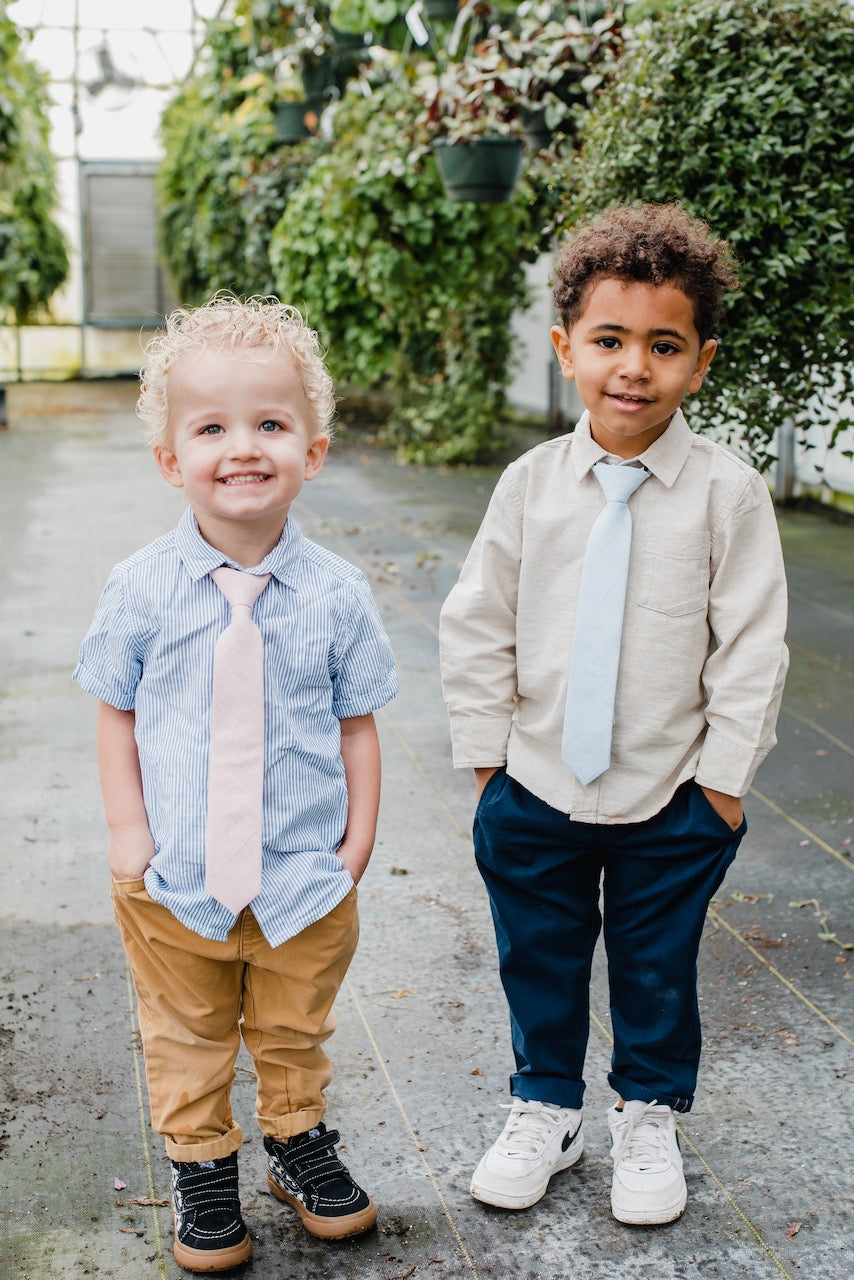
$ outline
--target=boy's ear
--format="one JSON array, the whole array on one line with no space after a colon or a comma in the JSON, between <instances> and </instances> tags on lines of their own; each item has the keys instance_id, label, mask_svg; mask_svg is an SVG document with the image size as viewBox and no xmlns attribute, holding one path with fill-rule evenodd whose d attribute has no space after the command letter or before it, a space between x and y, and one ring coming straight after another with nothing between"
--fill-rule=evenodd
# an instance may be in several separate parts
<instances>
[{"instance_id":1,"label":"boy's ear","mask_svg":"<svg viewBox=\"0 0 854 1280\"><path fill-rule=\"evenodd\" d=\"M687 393L693 393L699 390L703 382L717 348L717 341L709 338L700 349L695 367L687 388Z\"/></svg>"},{"instance_id":2,"label":"boy's ear","mask_svg":"<svg viewBox=\"0 0 854 1280\"><path fill-rule=\"evenodd\" d=\"M305 477L306 481L312 480L321 470L328 450L329 436L320 436L309 445L306 454Z\"/></svg>"},{"instance_id":3,"label":"boy's ear","mask_svg":"<svg viewBox=\"0 0 854 1280\"><path fill-rule=\"evenodd\" d=\"M154 446L153 452L158 468L166 481L175 488L183 488L183 479L176 455L165 446Z\"/></svg>"},{"instance_id":4,"label":"boy's ear","mask_svg":"<svg viewBox=\"0 0 854 1280\"><path fill-rule=\"evenodd\" d=\"M569 336L563 325L553 325L550 334L563 377L568 380L574 380L574 373Z\"/></svg>"}]
</instances>

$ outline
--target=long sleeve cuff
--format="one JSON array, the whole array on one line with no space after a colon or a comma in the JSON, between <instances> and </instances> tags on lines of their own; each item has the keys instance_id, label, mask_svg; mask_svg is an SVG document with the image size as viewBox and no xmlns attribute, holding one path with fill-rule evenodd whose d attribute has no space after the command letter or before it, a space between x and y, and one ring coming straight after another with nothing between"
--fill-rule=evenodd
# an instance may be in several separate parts
<instances>
[{"instance_id":1,"label":"long sleeve cuff","mask_svg":"<svg viewBox=\"0 0 854 1280\"><path fill-rule=\"evenodd\" d=\"M776 739L774 739L766 746L754 748L725 737L710 726L704 740L696 770L695 778L697 783L733 796L744 796L749 790L756 772Z\"/></svg>"},{"instance_id":2,"label":"long sleeve cuff","mask_svg":"<svg viewBox=\"0 0 854 1280\"><path fill-rule=\"evenodd\" d=\"M468 714L450 713L450 719L453 759L454 768L476 768L499 767L506 762L508 741L512 717L481 716Z\"/></svg>"}]
</instances>

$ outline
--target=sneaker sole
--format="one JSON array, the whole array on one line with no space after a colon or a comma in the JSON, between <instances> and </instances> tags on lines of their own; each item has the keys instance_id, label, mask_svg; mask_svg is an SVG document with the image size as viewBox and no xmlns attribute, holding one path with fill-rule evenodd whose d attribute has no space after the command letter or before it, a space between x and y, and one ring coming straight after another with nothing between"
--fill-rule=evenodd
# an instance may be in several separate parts
<instances>
[{"instance_id":1,"label":"sneaker sole","mask_svg":"<svg viewBox=\"0 0 854 1280\"><path fill-rule=\"evenodd\" d=\"M344 1239L361 1234L371 1229L376 1223L378 1215L376 1205L371 1200L367 1207L357 1213L333 1218L316 1215L309 1211L303 1203L286 1190L268 1173L267 1183L273 1195L282 1202L286 1203L296 1211L308 1232L316 1237L324 1239Z\"/></svg>"},{"instance_id":2,"label":"sneaker sole","mask_svg":"<svg viewBox=\"0 0 854 1280\"><path fill-rule=\"evenodd\" d=\"M612 1215L619 1222L626 1225L648 1226L659 1225L664 1225L677 1220L684 1212L687 1202L687 1191L679 1196L671 1205L656 1209L634 1209L616 1204L612 1195Z\"/></svg>"},{"instance_id":3,"label":"sneaker sole","mask_svg":"<svg viewBox=\"0 0 854 1280\"><path fill-rule=\"evenodd\" d=\"M176 1236L173 1248L175 1259L183 1268L199 1273L210 1273L232 1269L250 1260L252 1252L252 1243L248 1234L239 1244L226 1249L208 1250L197 1250L184 1245Z\"/></svg>"},{"instance_id":4,"label":"sneaker sole","mask_svg":"<svg viewBox=\"0 0 854 1280\"><path fill-rule=\"evenodd\" d=\"M579 1130L575 1140L557 1162L543 1184L531 1192L514 1194L506 1193L478 1184L476 1171L470 1187L470 1195L480 1202L499 1208L514 1210L519 1210L531 1207L542 1199L548 1189L551 1178L577 1164L583 1154L583 1138Z\"/></svg>"}]
</instances>

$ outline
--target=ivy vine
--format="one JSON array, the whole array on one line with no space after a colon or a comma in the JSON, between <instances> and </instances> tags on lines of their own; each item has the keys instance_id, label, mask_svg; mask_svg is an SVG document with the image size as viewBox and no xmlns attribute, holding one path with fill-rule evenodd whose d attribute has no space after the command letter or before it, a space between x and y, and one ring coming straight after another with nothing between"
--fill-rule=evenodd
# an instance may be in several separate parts
<instances>
[{"instance_id":1,"label":"ivy vine","mask_svg":"<svg viewBox=\"0 0 854 1280\"><path fill-rule=\"evenodd\" d=\"M0 265L0 319L9 318L20 324L36 317L68 275L68 256L65 238L53 216L57 203L56 167L48 145L47 79L22 53L21 36L0 5Z\"/></svg>"}]
</instances>

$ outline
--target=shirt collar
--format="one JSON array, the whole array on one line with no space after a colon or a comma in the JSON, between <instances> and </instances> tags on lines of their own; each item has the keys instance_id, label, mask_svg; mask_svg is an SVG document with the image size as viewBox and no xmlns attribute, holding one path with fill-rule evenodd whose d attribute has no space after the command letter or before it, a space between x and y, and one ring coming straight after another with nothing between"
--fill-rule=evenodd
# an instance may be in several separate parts
<instances>
[{"instance_id":1,"label":"shirt collar","mask_svg":"<svg viewBox=\"0 0 854 1280\"><path fill-rule=\"evenodd\" d=\"M193 511L189 507L182 516L176 530L176 549L187 571L193 580L200 580L214 569L224 565L239 569L244 568L207 543L201 534ZM295 521L289 516L279 541L258 566L249 571L258 574L271 574L286 586L296 587L303 548L303 537Z\"/></svg>"},{"instance_id":2,"label":"shirt collar","mask_svg":"<svg viewBox=\"0 0 854 1280\"><path fill-rule=\"evenodd\" d=\"M692 435L681 409L677 409L665 431L637 460L668 488L672 487L687 460L691 449ZM572 463L578 480L583 480L595 463L606 457L608 453L590 435L590 413L585 411L575 428L573 434Z\"/></svg>"}]
</instances>

